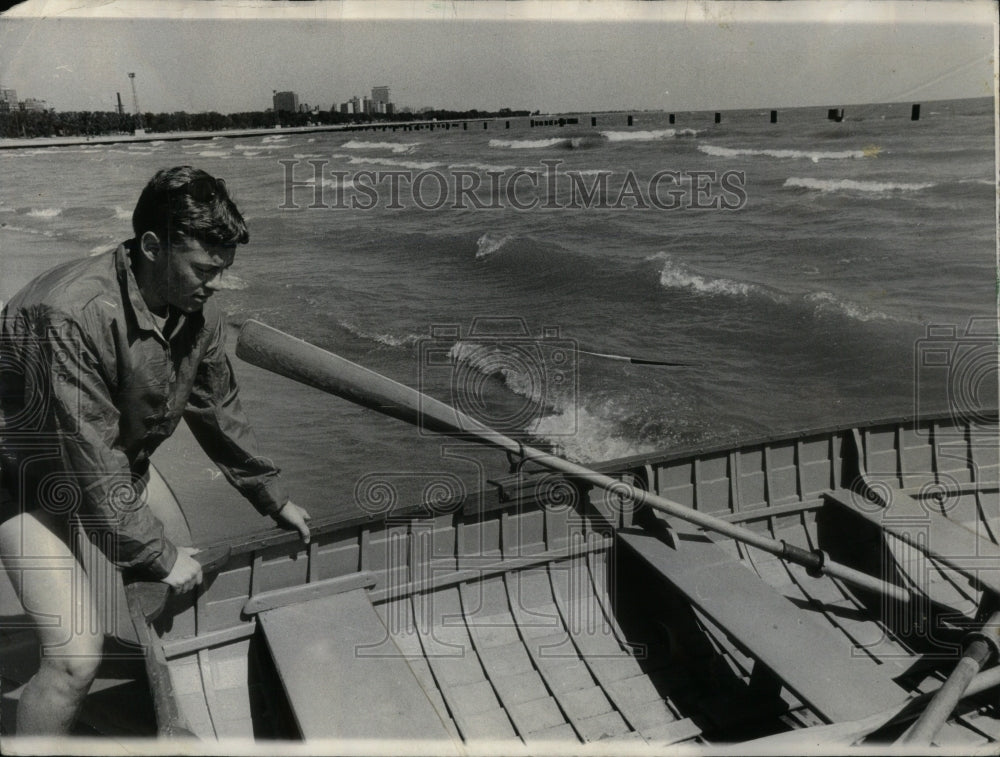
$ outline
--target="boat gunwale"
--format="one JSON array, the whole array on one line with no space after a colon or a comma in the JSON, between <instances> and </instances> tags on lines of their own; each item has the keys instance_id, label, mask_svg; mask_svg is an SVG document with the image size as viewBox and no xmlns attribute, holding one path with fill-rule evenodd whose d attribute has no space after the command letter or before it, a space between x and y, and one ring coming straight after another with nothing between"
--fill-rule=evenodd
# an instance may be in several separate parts
<instances>
[{"instance_id":1,"label":"boat gunwale","mask_svg":"<svg viewBox=\"0 0 1000 757\"><path fill-rule=\"evenodd\" d=\"M587 465L592 470L602 474L623 473L647 466L654 466L726 452L740 451L786 441L793 441L813 437L831 436L855 429L869 429L910 424L916 428L944 420L956 421L956 414L947 410L935 415L905 415L872 420L856 421L790 432L782 432L749 438L736 445L724 442L706 446L688 446L665 453L650 453L617 458ZM500 499L487 503L487 498L495 497L502 491L505 482L513 483L525 479L515 475L492 481L496 488L479 490L436 506L431 510L420 504L407 506L396 512L382 516L362 515L345 518L335 515L310 521L311 538L356 528L372 528L451 516L477 518L494 511L517 506L518 498ZM276 525L232 539L221 539L197 546L204 551L225 545L231 549L231 557L299 540L299 534ZM976 418L1000 419L1000 409L990 407L975 409ZM469 503L478 503L479 507L469 508ZM531 471L532 476L548 471ZM766 517L766 508L761 508L761 516ZM1000 437L995 445L1000 447Z\"/></svg>"}]
</instances>

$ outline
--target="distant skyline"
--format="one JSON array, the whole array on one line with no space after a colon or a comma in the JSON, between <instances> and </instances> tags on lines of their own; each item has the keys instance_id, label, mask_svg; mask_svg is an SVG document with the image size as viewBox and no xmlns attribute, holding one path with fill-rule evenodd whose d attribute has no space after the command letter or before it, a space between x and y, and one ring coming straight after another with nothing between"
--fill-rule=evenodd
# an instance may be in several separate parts
<instances>
[{"instance_id":1,"label":"distant skyline","mask_svg":"<svg viewBox=\"0 0 1000 757\"><path fill-rule=\"evenodd\" d=\"M113 2L33 0L9 10L0 26L0 85L59 110L114 110L117 91L131 111L128 72L135 72L140 105L143 112L263 110L270 107L273 90L297 92L300 101L325 109L379 85L390 86L397 107L496 110L505 107L549 111L657 109L677 111L915 101L993 95L996 5L990 0L967 2L713 2L703 3L535 2L417 3L299 2Z\"/></svg>"}]
</instances>

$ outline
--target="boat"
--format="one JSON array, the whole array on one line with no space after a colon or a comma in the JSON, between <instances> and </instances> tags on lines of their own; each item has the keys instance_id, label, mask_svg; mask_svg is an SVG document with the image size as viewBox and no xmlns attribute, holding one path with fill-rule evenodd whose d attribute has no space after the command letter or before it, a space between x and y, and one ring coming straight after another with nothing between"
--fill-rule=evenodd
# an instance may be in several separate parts
<instances>
[{"instance_id":1,"label":"boat","mask_svg":"<svg viewBox=\"0 0 1000 757\"><path fill-rule=\"evenodd\" d=\"M293 533L277 530L200 546L205 582L196 592L174 596L161 584L127 580L123 587L134 637L120 641L141 651L159 736L240 743L278 740L333 745L334 751L541 753L553 748L571 753L733 748L764 753L852 745L908 745L995 752L1000 738L1000 605L1000 432L996 408L840 424L826 428L625 458L583 468L504 436L436 401L256 322L247 322L237 353L248 360L386 413L505 450L512 471L480 492L314 524L307 547ZM971 647L987 649L971 664Z\"/></svg>"}]
</instances>

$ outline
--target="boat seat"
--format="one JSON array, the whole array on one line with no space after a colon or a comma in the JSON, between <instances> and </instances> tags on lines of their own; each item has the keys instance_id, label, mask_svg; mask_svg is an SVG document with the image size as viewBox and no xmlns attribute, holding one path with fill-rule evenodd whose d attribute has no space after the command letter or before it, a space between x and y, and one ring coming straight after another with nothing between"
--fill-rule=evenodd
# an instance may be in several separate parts
<instances>
[{"instance_id":1,"label":"boat seat","mask_svg":"<svg viewBox=\"0 0 1000 757\"><path fill-rule=\"evenodd\" d=\"M260 612L258 617L302 736L307 739L395 739L434 741L434 752L442 751L452 739L402 653L391 641L364 588L350 591ZM365 649L378 651L368 657L363 653Z\"/></svg>"},{"instance_id":2,"label":"boat seat","mask_svg":"<svg viewBox=\"0 0 1000 757\"><path fill-rule=\"evenodd\" d=\"M982 586L1000 596L1000 548L987 537L931 509L901 490L880 479L875 486L875 491L885 495L881 506L848 489L840 489L824 493L825 499L860 516L937 560L978 582Z\"/></svg>"},{"instance_id":3,"label":"boat seat","mask_svg":"<svg viewBox=\"0 0 1000 757\"><path fill-rule=\"evenodd\" d=\"M888 702L898 701L907 695L868 655L859 655L848 638L831 626L821 614L811 615L774 589L744 564L700 532L673 529L665 538L654 532L623 528L618 535L620 542L684 595L701 611L726 632L739 647L766 667L803 702L828 721L835 722L865 717Z\"/></svg>"}]
</instances>

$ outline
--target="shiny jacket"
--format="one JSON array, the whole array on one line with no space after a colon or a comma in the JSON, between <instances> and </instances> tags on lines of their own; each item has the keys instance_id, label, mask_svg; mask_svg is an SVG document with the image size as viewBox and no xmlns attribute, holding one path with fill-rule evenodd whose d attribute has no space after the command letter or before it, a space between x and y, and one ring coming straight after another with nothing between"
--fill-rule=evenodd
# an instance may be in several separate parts
<instances>
[{"instance_id":1,"label":"shiny jacket","mask_svg":"<svg viewBox=\"0 0 1000 757\"><path fill-rule=\"evenodd\" d=\"M237 386L224 346L224 318L211 304L201 312L181 316L167 336L161 333L142 297L130 267L125 244L112 253L76 260L56 267L30 283L7 304L0 316L0 488L7 502L5 511L42 508L68 517L74 513L88 530L104 534L114 553L107 557L122 567L142 566L161 579L169 573L176 558L176 547L164 536L163 527L143 500L150 456L184 418L201 446L230 482L263 514L275 514L287 501L276 465L258 455L256 440L240 405Z\"/></svg>"}]
</instances>

